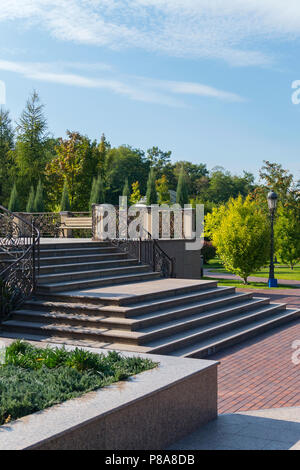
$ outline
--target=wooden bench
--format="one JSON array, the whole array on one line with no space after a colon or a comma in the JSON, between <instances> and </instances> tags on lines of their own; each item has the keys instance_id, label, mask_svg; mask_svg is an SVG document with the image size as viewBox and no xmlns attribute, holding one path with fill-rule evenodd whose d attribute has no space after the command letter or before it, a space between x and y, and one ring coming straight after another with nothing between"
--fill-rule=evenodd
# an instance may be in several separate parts
<instances>
[{"instance_id":1,"label":"wooden bench","mask_svg":"<svg viewBox=\"0 0 300 470\"><path fill-rule=\"evenodd\" d=\"M61 223L61 227L63 231L64 237L72 237L72 230L77 229L92 229L92 217L62 217Z\"/></svg>"}]
</instances>

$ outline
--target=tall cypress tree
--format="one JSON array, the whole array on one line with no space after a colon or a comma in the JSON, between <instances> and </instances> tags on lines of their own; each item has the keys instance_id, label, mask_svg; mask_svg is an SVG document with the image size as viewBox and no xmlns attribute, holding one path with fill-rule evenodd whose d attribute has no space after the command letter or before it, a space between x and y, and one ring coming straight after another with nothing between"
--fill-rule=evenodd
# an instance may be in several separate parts
<instances>
[{"instance_id":1,"label":"tall cypress tree","mask_svg":"<svg viewBox=\"0 0 300 470\"><path fill-rule=\"evenodd\" d=\"M14 142L14 134L9 113L10 112L0 107L0 204L7 205L8 199L10 194L11 182L10 183L11 170L13 166L11 157L10 152L13 148Z\"/></svg>"},{"instance_id":2,"label":"tall cypress tree","mask_svg":"<svg viewBox=\"0 0 300 470\"><path fill-rule=\"evenodd\" d=\"M14 185L11 192L8 209L12 212L19 212L20 210L20 205L16 184L14 184Z\"/></svg>"},{"instance_id":3,"label":"tall cypress tree","mask_svg":"<svg viewBox=\"0 0 300 470\"><path fill-rule=\"evenodd\" d=\"M34 208L35 196L34 188L32 185L31 187L27 203L26 207L26 211L27 213L31 213L34 212Z\"/></svg>"},{"instance_id":4,"label":"tall cypress tree","mask_svg":"<svg viewBox=\"0 0 300 470\"><path fill-rule=\"evenodd\" d=\"M149 206L152 204L157 204L158 200L157 198L156 183L155 173L153 169L151 167L148 178L147 187L146 197L147 205Z\"/></svg>"},{"instance_id":5,"label":"tall cypress tree","mask_svg":"<svg viewBox=\"0 0 300 470\"><path fill-rule=\"evenodd\" d=\"M105 203L105 190L104 183L102 178L99 174L97 178L98 179L94 178L91 192L90 203L90 209L92 205L93 204L101 204Z\"/></svg>"},{"instance_id":6,"label":"tall cypress tree","mask_svg":"<svg viewBox=\"0 0 300 470\"><path fill-rule=\"evenodd\" d=\"M38 94L34 91L29 98L19 120L17 127L17 135L15 151L14 153L15 163L18 173L18 182L25 190L21 198L25 204L25 194L32 185L37 186L39 179L44 172L46 163L48 158L47 137L47 122L44 113L44 105L41 104Z\"/></svg>"},{"instance_id":7,"label":"tall cypress tree","mask_svg":"<svg viewBox=\"0 0 300 470\"><path fill-rule=\"evenodd\" d=\"M127 197L127 200L129 200L131 192L130 191L129 183L128 182L128 177L127 179L126 177L125 182L123 189L122 196Z\"/></svg>"},{"instance_id":8,"label":"tall cypress tree","mask_svg":"<svg viewBox=\"0 0 300 470\"><path fill-rule=\"evenodd\" d=\"M60 209L61 212L68 211L72 210L71 209L69 195L68 188L66 180L63 187L63 188L61 200Z\"/></svg>"},{"instance_id":9,"label":"tall cypress tree","mask_svg":"<svg viewBox=\"0 0 300 470\"><path fill-rule=\"evenodd\" d=\"M44 212L45 208L44 204L43 187L41 181L42 180L39 180L36 192L34 203L34 212Z\"/></svg>"},{"instance_id":10,"label":"tall cypress tree","mask_svg":"<svg viewBox=\"0 0 300 470\"><path fill-rule=\"evenodd\" d=\"M184 204L188 204L189 202L189 198L188 187L186 179L186 175L183 166L180 171L179 177L178 180L176 196L176 203L179 203L184 208Z\"/></svg>"}]
</instances>

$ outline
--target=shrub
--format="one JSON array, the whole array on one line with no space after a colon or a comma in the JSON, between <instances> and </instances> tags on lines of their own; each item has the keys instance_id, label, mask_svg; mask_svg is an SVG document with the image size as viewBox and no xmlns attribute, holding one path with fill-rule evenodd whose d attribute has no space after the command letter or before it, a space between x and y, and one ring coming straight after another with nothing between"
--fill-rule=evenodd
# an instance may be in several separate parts
<instances>
[{"instance_id":1,"label":"shrub","mask_svg":"<svg viewBox=\"0 0 300 470\"><path fill-rule=\"evenodd\" d=\"M216 254L216 249L210 241L204 241L203 248L202 246L201 253L203 257L203 261L206 265L211 259L215 258Z\"/></svg>"}]
</instances>

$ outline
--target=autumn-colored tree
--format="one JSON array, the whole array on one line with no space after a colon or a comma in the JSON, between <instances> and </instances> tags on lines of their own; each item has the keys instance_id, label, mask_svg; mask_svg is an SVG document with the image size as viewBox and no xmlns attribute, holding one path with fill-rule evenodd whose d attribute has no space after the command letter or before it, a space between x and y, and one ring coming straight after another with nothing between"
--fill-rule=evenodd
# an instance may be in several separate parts
<instances>
[{"instance_id":1,"label":"autumn-colored tree","mask_svg":"<svg viewBox=\"0 0 300 470\"><path fill-rule=\"evenodd\" d=\"M95 142L91 143L89 139L77 132L73 132L67 131L67 139L59 138L59 143L56 147L56 156L46 167L46 174L48 178L52 183L51 190L51 198L56 202L63 189L64 181L67 184L72 210L86 210L90 199L90 189L92 180L97 164L97 157L95 149Z\"/></svg>"},{"instance_id":2,"label":"autumn-colored tree","mask_svg":"<svg viewBox=\"0 0 300 470\"><path fill-rule=\"evenodd\" d=\"M166 176L162 174L162 177L157 180L156 183L156 188L158 195L158 203L161 204L169 204L170 202L170 194L168 186L168 182Z\"/></svg>"},{"instance_id":3,"label":"autumn-colored tree","mask_svg":"<svg viewBox=\"0 0 300 470\"><path fill-rule=\"evenodd\" d=\"M139 186L139 182L137 181L132 184L132 192L130 198L130 200L131 204L135 204L139 202L141 198L141 195Z\"/></svg>"}]
</instances>

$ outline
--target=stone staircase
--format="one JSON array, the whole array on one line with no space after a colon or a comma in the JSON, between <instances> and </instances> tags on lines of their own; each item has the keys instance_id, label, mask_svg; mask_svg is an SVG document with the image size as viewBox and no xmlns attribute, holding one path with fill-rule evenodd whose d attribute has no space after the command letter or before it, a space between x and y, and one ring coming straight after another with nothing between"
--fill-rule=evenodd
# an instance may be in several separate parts
<instances>
[{"instance_id":1,"label":"stone staircase","mask_svg":"<svg viewBox=\"0 0 300 470\"><path fill-rule=\"evenodd\" d=\"M139 264L137 259L132 259L108 242L67 242L41 244L40 274L36 296L23 304L22 309L15 311L10 319L2 324L2 335L22 338L123 350L191 357L205 357L223 348L254 336L289 321L299 318L299 310L287 309L285 305L270 303L269 299L254 297L252 293L237 293L234 287L218 287L215 281L179 279L163 279L148 266Z\"/></svg>"}]
</instances>

